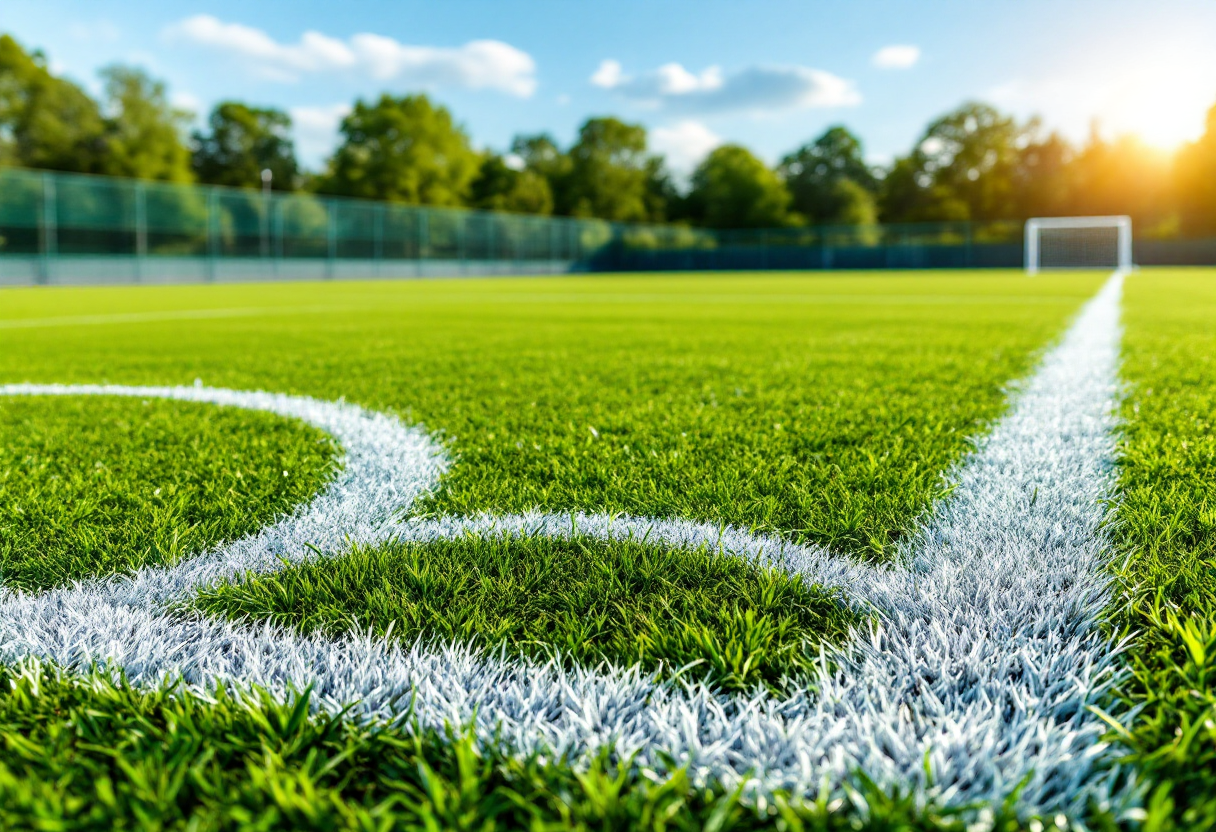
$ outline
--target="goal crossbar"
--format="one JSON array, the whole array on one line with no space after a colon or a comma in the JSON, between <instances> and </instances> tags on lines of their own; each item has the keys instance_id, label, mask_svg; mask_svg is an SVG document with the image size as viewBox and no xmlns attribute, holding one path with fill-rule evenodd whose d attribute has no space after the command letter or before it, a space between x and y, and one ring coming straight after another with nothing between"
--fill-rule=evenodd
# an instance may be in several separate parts
<instances>
[{"instance_id":1,"label":"goal crossbar","mask_svg":"<svg viewBox=\"0 0 1216 832\"><path fill-rule=\"evenodd\" d=\"M1113 248L1111 262L1086 263L1082 256L1081 262L1069 263L1055 268L1115 268L1129 271L1132 267L1132 246L1131 219L1127 216L1089 216L1085 217L1041 217L1027 220L1025 228L1025 266L1028 274L1037 274L1043 267L1042 260L1043 252L1042 235L1044 231L1066 232L1074 230L1082 233L1093 230L1111 229L1116 232Z\"/></svg>"}]
</instances>

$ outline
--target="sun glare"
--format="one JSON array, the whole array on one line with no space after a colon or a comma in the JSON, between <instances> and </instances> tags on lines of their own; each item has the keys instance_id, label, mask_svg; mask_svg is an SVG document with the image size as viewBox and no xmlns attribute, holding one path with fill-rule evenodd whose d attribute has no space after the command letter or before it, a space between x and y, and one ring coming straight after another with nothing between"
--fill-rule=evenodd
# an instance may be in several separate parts
<instances>
[{"instance_id":1,"label":"sun glare","mask_svg":"<svg viewBox=\"0 0 1216 832\"><path fill-rule=\"evenodd\" d=\"M1101 101L1097 103L1094 114L1106 132L1113 134L1135 134L1147 144L1163 150L1172 150L1185 142L1194 140L1202 134L1207 111L1216 101L1216 66L1199 66L1187 56L1157 53L1128 62L1105 84Z\"/></svg>"}]
</instances>

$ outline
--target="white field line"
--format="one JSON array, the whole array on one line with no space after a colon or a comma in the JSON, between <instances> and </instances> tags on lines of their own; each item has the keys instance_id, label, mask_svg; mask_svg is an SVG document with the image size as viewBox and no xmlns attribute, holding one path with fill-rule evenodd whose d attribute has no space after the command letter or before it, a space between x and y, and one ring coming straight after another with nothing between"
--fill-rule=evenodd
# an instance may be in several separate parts
<instances>
[{"instance_id":1,"label":"white field line","mask_svg":"<svg viewBox=\"0 0 1216 832\"><path fill-rule=\"evenodd\" d=\"M1113 649L1094 625L1109 596L1102 505L1112 495L1120 274L1115 274L1014 398L1013 407L957 471L958 486L909 543L899 568L870 568L821 550L695 522L578 515L546 515L398 520L420 494L434 486L447 464L440 448L420 431L354 406L279 395L210 389L35 385L0 386L0 394L90 394L165 397L259 409L301 419L331 433L346 450L342 474L311 503L263 531L178 565L32 595L0 590L0 661L35 655L75 669L102 662L145 684L180 678L203 694L216 683L259 684L287 696L291 686L314 685L318 707L334 710L352 704L362 718L398 719L410 704L423 726L473 722L482 740L514 753L543 750L579 758L607 744L637 756L637 764L664 772L663 752L689 767L697 780L748 781L752 793L839 786L859 768L885 786L901 786L946 803L1001 800L1028 776L1019 804L1026 811L1078 813L1090 799L1118 808L1133 799L1128 781L1103 768L1102 724L1086 709L1119 680ZM765 694L726 695L623 668L568 669L443 645L398 646L367 638L304 637L267 626L167 615L166 606L221 578L314 556L306 544L338 555L354 541L428 540L470 533L569 535L575 531L600 537L638 536L669 544L712 542L842 588L853 603L880 611L880 623L829 652L808 689L778 700Z\"/></svg>"}]
</instances>

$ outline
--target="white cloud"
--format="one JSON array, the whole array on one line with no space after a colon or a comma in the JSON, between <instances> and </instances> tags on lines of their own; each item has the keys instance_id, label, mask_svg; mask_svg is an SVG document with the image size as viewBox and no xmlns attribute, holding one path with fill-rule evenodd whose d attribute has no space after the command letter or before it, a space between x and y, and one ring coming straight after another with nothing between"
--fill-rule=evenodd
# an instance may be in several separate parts
<instances>
[{"instance_id":1,"label":"white cloud","mask_svg":"<svg viewBox=\"0 0 1216 832\"><path fill-rule=\"evenodd\" d=\"M530 97L536 89L535 64L530 55L500 41L490 40L472 41L459 48L447 48L404 45L391 38L372 34L359 34L350 39L354 50L373 77L379 80L402 78L428 86L441 86L474 89L495 89L520 97Z\"/></svg>"},{"instance_id":2,"label":"white cloud","mask_svg":"<svg viewBox=\"0 0 1216 832\"><path fill-rule=\"evenodd\" d=\"M171 92L170 99L171 103L175 108L187 111L197 116L201 115L203 109L203 105L200 99L195 95L187 91L179 90Z\"/></svg>"},{"instance_id":3,"label":"white cloud","mask_svg":"<svg viewBox=\"0 0 1216 832\"><path fill-rule=\"evenodd\" d=\"M658 127L652 130L650 136L651 148L665 157L668 165L674 173L686 177L711 151L722 143L722 139L705 125L695 120L682 120L669 127Z\"/></svg>"},{"instance_id":4,"label":"white cloud","mask_svg":"<svg viewBox=\"0 0 1216 832\"><path fill-rule=\"evenodd\" d=\"M674 113L707 114L735 111L762 113L793 109L851 106L860 103L861 98L853 82L822 70L799 66L754 66L726 75L718 66L710 66L697 75L677 63L669 63L637 76L627 75L617 61L604 61L591 80L594 84L609 89L645 107Z\"/></svg>"},{"instance_id":5,"label":"white cloud","mask_svg":"<svg viewBox=\"0 0 1216 832\"><path fill-rule=\"evenodd\" d=\"M280 80L297 80L301 73L318 72L351 67L357 62L353 51L342 42L313 31L305 32L297 45L280 45L261 30L238 23L226 23L210 15L200 14L185 19L166 28L164 35L169 41L183 41L235 54L251 62L267 76Z\"/></svg>"},{"instance_id":6,"label":"white cloud","mask_svg":"<svg viewBox=\"0 0 1216 832\"><path fill-rule=\"evenodd\" d=\"M306 106L294 107L289 110L293 125L293 136L299 156L306 165L316 167L323 158L331 152L337 142L338 128L342 119L351 112L351 107L345 103L325 106Z\"/></svg>"},{"instance_id":7,"label":"white cloud","mask_svg":"<svg viewBox=\"0 0 1216 832\"><path fill-rule=\"evenodd\" d=\"M918 63L921 56L921 50L917 45L888 45L878 50L872 57L872 64L876 67L883 69L910 69Z\"/></svg>"},{"instance_id":8,"label":"white cloud","mask_svg":"<svg viewBox=\"0 0 1216 832\"><path fill-rule=\"evenodd\" d=\"M322 130L336 132L341 120L352 111L349 104L335 104L326 106L305 106L290 108L290 113L294 126L297 130L316 131Z\"/></svg>"},{"instance_id":9,"label":"white cloud","mask_svg":"<svg viewBox=\"0 0 1216 832\"><path fill-rule=\"evenodd\" d=\"M589 79L592 84L601 88L610 89L618 85L624 76L622 66L617 60L607 59L602 61L596 71Z\"/></svg>"},{"instance_id":10,"label":"white cloud","mask_svg":"<svg viewBox=\"0 0 1216 832\"><path fill-rule=\"evenodd\" d=\"M494 40L477 40L452 48L403 44L390 37L369 33L357 34L345 41L314 31L305 32L296 44L281 44L261 30L238 23L227 23L205 13L184 19L166 28L163 37L172 42L186 42L230 53L249 63L266 77L283 81L295 81L305 74L346 70L361 73L379 81L393 80L428 87L454 87L470 89L492 89L520 97L530 97L536 89L535 63L530 55L508 44Z\"/></svg>"},{"instance_id":11,"label":"white cloud","mask_svg":"<svg viewBox=\"0 0 1216 832\"><path fill-rule=\"evenodd\" d=\"M717 90L723 86L722 70L717 66L708 67L699 75L694 75L678 63L673 62L660 66L653 75L659 92L665 95L680 95Z\"/></svg>"}]
</instances>

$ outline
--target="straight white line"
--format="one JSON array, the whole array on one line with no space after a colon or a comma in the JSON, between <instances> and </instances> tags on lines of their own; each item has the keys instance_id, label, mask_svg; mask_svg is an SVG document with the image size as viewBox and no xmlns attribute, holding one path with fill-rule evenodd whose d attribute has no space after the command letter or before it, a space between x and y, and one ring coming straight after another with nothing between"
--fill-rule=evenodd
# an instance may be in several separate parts
<instances>
[{"instance_id":1,"label":"straight white line","mask_svg":"<svg viewBox=\"0 0 1216 832\"><path fill-rule=\"evenodd\" d=\"M906 546L901 568L866 568L818 549L685 521L558 515L392 520L435 483L446 465L438 447L420 432L383 415L303 398L197 388L9 386L0 393L106 394L172 397L254 408L299 418L332 433L346 451L344 472L311 505L261 533L178 565L32 596L0 590L0 660L36 655L73 668L106 662L142 684L180 677L202 692L216 684L260 684L287 696L291 685L314 684L319 707L337 709L352 704L361 717L393 720L411 700L421 724L473 723L481 739L517 753L540 749L581 759L608 744L654 771L667 771L664 754L689 768L695 781L747 782L751 794L783 789L799 793L849 781L857 768L887 787L914 788L922 797L954 804L1001 801L1027 777L1018 805L1025 811L1079 813L1090 800L1119 809L1135 798L1128 778L1106 765L1101 723L1086 709L1119 680L1112 648L1094 625L1108 597L1103 502L1112 495L1120 275L1116 274L1082 312L1067 334L1016 396L1012 409L957 471L958 486ZM218 579L310 556L306 543L338 555L353 541L426 540L468 533L569 535L572 528L600 537L641 536L675 545L710 541L841 587L854 602L882 611L878 625L829 650L809 686L786 697L718 694L699 684L673 685L653 674L613 667L567 669L442 645L399 646L365 638L302 637L275 628L168 615L165 606Z\"/></svg>"}]
</instances>

